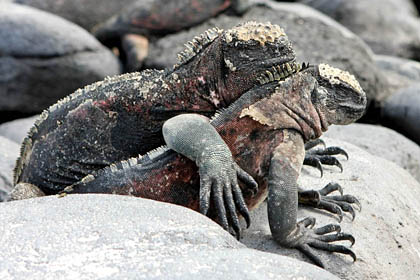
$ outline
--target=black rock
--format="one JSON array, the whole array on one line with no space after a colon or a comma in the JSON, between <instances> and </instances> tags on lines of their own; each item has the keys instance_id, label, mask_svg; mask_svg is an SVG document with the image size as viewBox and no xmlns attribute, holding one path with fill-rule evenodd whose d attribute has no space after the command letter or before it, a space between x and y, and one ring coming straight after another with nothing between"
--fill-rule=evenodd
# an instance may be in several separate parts
<instances>
[{"instance_id":1,"label":"black rock","mask_svg":"<svg viewBox=\"0 0 420 280\"><path fill-rule=\"evenodd\" d=\"M402 133L420 145L420 128L419 124L420 116L420 83L418 83L399 90L386 100L382 108L382 121L388 126Z\"/></svg>"},{"instance_id":2,"label":"black rock","mask_svg":"<svg viewBox=\"0 0 420 280\"><path fill-rule=\"evenodd\" d=\"M382 55L375 55L374 58L377 65L384 75L389 84L389 87L391 94L395 92L400 89L407 87L415 83L420 82L420 62L408 59L397 57Z\"/></svg>"},{"instance_id":3,"label":"black rock","mask_svg":"<svg viewBox=\"0 0 420 280\"><path fill-rule=\"evenodd\" d=\"M135 0L117 0L119 1L111 0L59 0L61 1L53 0L8 0L11 2L26 5L52 13L64 18L81 26L87 30L91 30L96 25L106 20L122 10L128 5L137 1Z\"/></svg>"},{"instance_id":4,"label":"black rock","mask_svg":"<svg viewBox=\"0 0 420 280\"><path fill-rule=\"evenodd\" d=\"M68 95L78 88L104 78L105 76L120 74L120 64L117 58L86 31L78 26L59 17L27 6L7 3L0 3L0 111L14 111L26 113L38 113L64 96Z\"/></svg>"},{"instance_id":5,"label":"black rock","mask_svg":"<svg viewBox=\"0 0 420 280\"><path fill-rule=\"evenodd\" d=\"M300 2L311 6L321 11L339 22L361 37L372 48L375 53L410 58L420 60L420 21L416 8L411 0L306 0L300 0Z\"/></svg>"}]
</instances>

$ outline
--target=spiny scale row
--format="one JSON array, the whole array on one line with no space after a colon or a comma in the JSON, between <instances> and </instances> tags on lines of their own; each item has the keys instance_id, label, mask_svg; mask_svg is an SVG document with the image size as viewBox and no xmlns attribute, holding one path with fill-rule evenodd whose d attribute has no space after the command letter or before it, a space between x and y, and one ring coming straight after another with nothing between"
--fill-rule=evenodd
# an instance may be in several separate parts
<instances>
[{"instance_id":1,"label":"spiny scale row","mask_svg":"<svg viewBox=\"0 0 420 280\"><path fill-rule=\"evenodd\" d=\"M273 81L277 81L282 80L292 75L293 74L305 69L309 67L309 63L305 63L299 64L295 62L290 62L292 63L285 63L280 65L274 66L269 70L268 70L264 73L257 79L261 86L262 85Z\"/></svg>"},{"instance_id":2,"label":"spiny scale row","mask_svg":"<svg viewBox=\"0 0 420 280\"><path fill-rule=\"evenodd\" d=\"M222 30L216 27L214 28L209 29L200 35L195 37L190 41L185 44L186 49L178 54L178 59L180 64L186 63L188 61L200 52L201 48L202 49L210 43L214 41L222 31Z\"/></svg>"}]
</instances>

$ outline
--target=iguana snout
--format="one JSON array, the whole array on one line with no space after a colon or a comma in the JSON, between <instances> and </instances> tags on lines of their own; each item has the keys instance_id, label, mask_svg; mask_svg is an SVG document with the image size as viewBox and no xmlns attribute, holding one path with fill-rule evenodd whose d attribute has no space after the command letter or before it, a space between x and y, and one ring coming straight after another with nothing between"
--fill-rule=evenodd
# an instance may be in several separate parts
<instances>
[{"instance_id":1,"label":"iguana snout","mask_svg":"<svg viewBox=\"0 0 420 280\"><path fill-rule=\"evenodd\" d=\"M314 88L312 95L313 103L318 105L320 113L324 116L326 121L330 124L346 125L355 121L361 117L365 111L367 102L366 95L355 77L348 72L325 64L320 64L313 67L313 74L318 82L318 86Z\"/></svg>"}]
</instances>

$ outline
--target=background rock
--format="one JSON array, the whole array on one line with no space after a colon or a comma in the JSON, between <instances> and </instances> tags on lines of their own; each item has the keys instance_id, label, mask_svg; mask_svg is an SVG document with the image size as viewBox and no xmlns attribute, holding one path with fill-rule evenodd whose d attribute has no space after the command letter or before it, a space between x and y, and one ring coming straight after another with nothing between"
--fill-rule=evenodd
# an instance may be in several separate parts
<instances>
[{"instance_id":1,"label":"background rock","mask_svg":"<svg viewBox=\"0 0 420 280\"><path fill-rule=\"evenodd\" d=\"M420 115L420 81L418 83L406 88L402 88L385 101L382 110L382 122L407 136L420 145L420 129L419 125Z\"/></svg>"},{"instance_id":2,"label":"background rock","mask_svg":"<svg viewBox=\"0 0 420 280\"><path fill-rule=\"evenodd\" d=\"M0 136L0 202L7 200L8 194L11 190L13 185L13 170L15 166L16 160L19 155L20 149L20 145L4 137Z\"/></svg>"},{"instance_id":3,"label":"background rock","mask_svg":"<svg viewBox=\"0 0 420 280\"><path fill-rule=\"evenodd\" d=\"M420 230L420 205L417 200L420 195L420 184L407 172L393 163L382 158L374 156L355 146L345 142L326 138L327 145L337 145L349 152L350 161L343 160L344 173L339 173L336 167L325 167L324 178L320 179L318 170L310 167L303 168L300 184L307 189L316 189L321 188L331 181L338 182L343 188L345 194L354 194L362 204L362 211L357 213L354 221L348 216L344 218L341 224L343 232L351 233L356 238L356 242L352 249L358 255L358 260L353 264L351 257L323 252L319 253L327 265L328 270L342 279L418 279L420 275L418 268L420 264L420 240L418 234ZM252 224L250 228L244 231L242 242L249 247L265 251L303 259L302 255L294 250L280 248L271 238L264 205L257 210L252 212ZM302 208L299 212L299 218L310 216L316 217L318 227L326 224L337 223L337 219L323 212Z\"/></svg>"},{"instance_id":4,"label":"background rock","mask_svg":"<svg viewBox=\"0 0 420 280\"><path fill-rule=\"evenodd\" d=\"M20 145L25 137L26 137L30 129L34 124L35 120L39 117L36 115L31 117L26 118L18 119L8 122L1 124L0 125L0 135L13 141Z\"/></svg>"},{"instance_id":5,"label":"background rock","mask_svg":"<svg viewBox=\"0 0 420 280\"><path fill-rule=\"evenodd\" d=\"M105 48L90 34L76 25L54 15L32 8L21 5L6 3L0 3L0 102L0 111L16 111L26 113L36 113L54 103L60 98L69 94L78 88L104 78L109 75L120 74L120 64L118 60L109 50Z\"/></svg>"},{"instance_id":6,"label":"background rock","mask_svg":"<svg viewBox=\"0 0 420 280\"><path fill-rule=\"evenodd\" d=\"M374 58L376 63L378 67L382 72L388 81L389 87L391 94L395 93L398 90L416 83L420 83L420 62L408 59L397 57L382 55L375 55Z\"/></svg>"},{"instance_id":7,"label":"background rock","mask_svg":"<svg viewBox=\"0 0 420 280\"><path fill-rule=\"evenodd\" d=\"M106 20L123 9L126 6L136 1L137 0L121 0L117 1L111 0L63 0L59 1L55 0L9 0L13 2L26 5L53 13L79 25L88 30L91 30L93 26Z\"/></svg>"},{"instance_id":8,"label":"background rock","mask_svg":"<svg viewBox=\"0 0 420 280\"><path fill-rule=\"evenodd\" d=\"M209 219L198 213L183 207L138 198L112 195L86 194L82 195L69 195L60 199L54 196L4 203L0 203L0 234L3 248L0 252L0 275L1 279L138 279L291 279L339 279L326 271L310 264L293 259L247 249L219 226Z\"/></svg>"},{"instance_id":9,"label":"background rock","mask_svg":"<svg viewBox=\"0 0 420 280\"><path fill-rule=\"evenodd\" d=\"M147 67L158 68L172 67L173 64L177 63L176 54L184 49L184 43L208 29L216 26L225 29L230 28L241 22L252 20L267 22L280 25L285 30L297 53L298 61L307 61L313 64L318 63L327 63L350 72L355 75L367 94L369 99L380 101L388 96L387 84L385 78L378 72L373 60L371 51L358 37L345 28L324 15L302 4L288 3L278 3L267 0L266 5L252 7L241 17L221 15L203 24L186 31L164 37L150 44L149 55L144 62Z\"/></svg>"},{"instance_id":10,"label":"background rock","mask_svg":"<svg viewBox=\"0 0 420 280\"><path fill-rule=\"evenodd\" d=\"M348 142L365 150L371 154L388 160L396 164L406 170L416 179L420 182L420 146L407 138L391 129L376 125L355 123L350 125L342 126L331 126L327 132L323 134L328 137Z\"/></svg>"},{"instance_id":11,"label":"background rock","mask_svg":"<svg viewBox=\"0 0 420 280\"><path fill-rule=\"evenodd\" d=\"M316 8L330 16L345 26L361 37L371 47L375 53L398 56L420 60L420 21L417 10L411 0L349 0L301 0L301 2Z\"/></svg>"}]
</instances>

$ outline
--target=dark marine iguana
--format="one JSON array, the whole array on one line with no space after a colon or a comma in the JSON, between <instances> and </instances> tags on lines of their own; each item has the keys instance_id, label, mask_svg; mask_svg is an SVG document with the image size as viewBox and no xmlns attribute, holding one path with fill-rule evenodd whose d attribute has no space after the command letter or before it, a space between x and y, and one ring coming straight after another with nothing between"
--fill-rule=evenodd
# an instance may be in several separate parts
<instances>
[{"instance_id":1,"label":"dark marine iguana","mask_svg":"<svg viewBox=\"0 0 420 280\"><path fill-rule=\"evenodd\" d=\"M185 206L217 219L222 226L228 230L230 225L238 236L240 231L237 211L241 213L249 224L247 208L253 209L268 196L268 217L273 238L282 245L299 249L318 265L323 266L323 262L311 248L347 254L356 259L355 254L345 246L332 244L330 242L341 240L355 241L352 235L340 232L340 226L332 224L313 229L316 219L309 217L297 222L298 194L297 180L304 160L305 149L304 143L319 136L332 124L349 124L362 116L366 106L366 96L354 77L347 72L322 64L305 68L285 79L280 78L281 68L273 68L260 85L254 87L225 109L220 110L211 120L196 114L182 114L168 120L163 127L163 133L168 147L162 147L142 156L119 162L87 176L77 183L65 188L64 193L108 193L137 196ZM244 192L244 197L235 194L241 191L235 176L219 176L211 179L202 174L202 162L211 163L203 166L210 169L224 161L231 162L231 158L258 182L259 189L256 195ZM217 209L223 209L217 213L208 213L210 197ZM356 201L351 195L342 199L349 204ZM203 141L197 142L197 134L203 135ZM326 185L325 192L331 191L331 185ZM217 150L212 147L222 144L222 149ZM228 150L224 152L223 142L227 144ZM225 180L224 184L216 182Z\"/></svg>"},{"instance_id":2,"label":"dark marine iguana","mask_svg":"<svg viewBox=\"0 0 420 280\"><path fill-rule=\"evenodd\" d=\"M149 151L164 144L161 128L164 122L174 116L184 113L197 113L207 116L213 115L216 110L227 106L258 82L262 74L272 67L282 67L281 75L284 77L298 71L299 65L295 63L295 53L284 31L277 25L248 22L225 31L215 28L209 30L186 44L186 49L179 54L180 63L172 69L164 71L150 70L113 77L93 84L79 90L55 104L41 114L22 144L21 153L16 165L14 177L15 188L12 193L12 199L20 199L47 194L55 194L86 176L111 164ZM341 211L341 207L318 198L316 204L336 213ZM244 175L242 176L250 185L254 185L251 179ZM245 173L235 166L239 175ZM328 160L319 159L328 165Z\"/></svg>"}]
</instances>

